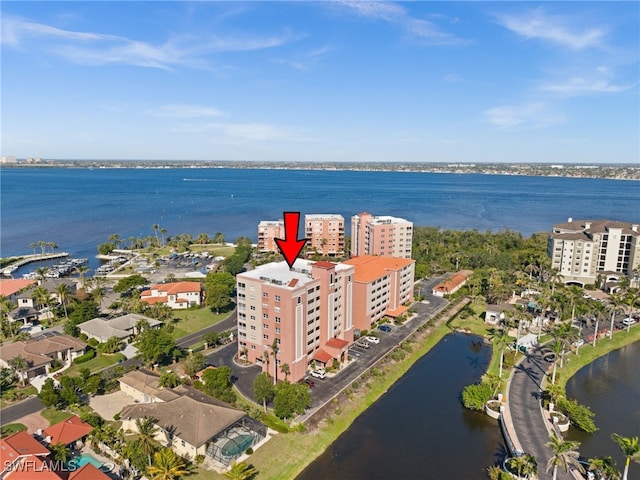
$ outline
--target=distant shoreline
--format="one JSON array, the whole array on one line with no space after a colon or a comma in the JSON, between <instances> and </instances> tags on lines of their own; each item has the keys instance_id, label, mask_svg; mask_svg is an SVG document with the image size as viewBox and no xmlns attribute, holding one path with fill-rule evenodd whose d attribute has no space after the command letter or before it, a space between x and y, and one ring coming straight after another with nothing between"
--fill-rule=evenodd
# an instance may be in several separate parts
<instances>
[{"instance_id":1,"label":"distant shoreline","mask_svg":"<svg viewBox=\"0 0 640 480\"><path fill-rule=\"evenodd\" d=\"M370 163L362 162L271 162L207 161L175 161L129 160L125 161L95 160L39 160L29 159L11 163L2 163L2 168L26 168L31 169L72 168L95 169L236 169L336 171L387 172L465 174L544 177L626 180L640 180L640 164L515 164L499 163L491 164L455 163L412 163L390 162L386 163L374 162Z\"/></svg>"}]
</instances>

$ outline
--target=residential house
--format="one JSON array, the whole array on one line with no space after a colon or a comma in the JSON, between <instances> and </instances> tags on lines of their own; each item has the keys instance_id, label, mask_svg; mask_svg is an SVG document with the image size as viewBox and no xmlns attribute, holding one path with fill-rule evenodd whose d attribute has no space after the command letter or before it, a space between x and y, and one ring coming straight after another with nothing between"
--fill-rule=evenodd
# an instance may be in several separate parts
<instances>
[{"instance_id":1,"label":"residential house","mask_svg":"<svg viewBox=\"0 0 640 480\"><path fill-rule=\"evenodd\" d=\"M90 463L86 463L85 465L69 473L68 480L111 480L111 477L104 473L99 469Z\"/></svg>"},{"instance_id":2,"label":"residential house","mask_svg":"<svg viewBox=\"0 0 640 480\"><path fill-rule=\"evenodd\" d=\"M159 383L160 377L144 370L133 370L118 379L121 391L131 397L135 402L142 403L148 403L165 402L176 399L180 396L172 391L172 389L160 388Z\"/></svg>"},{"instance_id":3,"label":"residential house","mask_svg":"<svg viewBox=\"0 0 640 480\"><path fill-rule=\"evenodd\" d=\"M458 291L461 287L465 285L468 278L474 272L467 270L463 270L456 273L449 278L444 281L440 283L432 289L432 293L434 296L441 297L452 294Z\"/></svg>"},{"instance_id":4,"label":"residential house","mask_svg":"<svg viewBox=\"0 0 640 480\"><path fill-rule=\"evenodd\" d=\"M18 294L22 291L35 284L36 284L36 280L22 279L0 279L0 294L12 302Z\"/></svg>"},{"instance_id":5,"label":"residential house","mask_svg":"<svg viewBox=\"0 0 640 480\"><path fill-rule=\"evenodd\" d=\"M0 479L7 478L11 472L20 470L18 465L25 459L33 460L35 458L45 459L51 452L26 431L21 431L0 439Z\"/></svg>"},{"instance_id":6,"label":"residential house","mask_svg":"<svg viewBox=\"0 0 640 480\"><path fill-rule=\"evenodd\" d=\"M140 300L149 304L163 303L174 309L184 309L195 306L201 306L203 299L203 288L201 282L172 282L174 283L156 284L151 285L149 289L142 291Z\"/></svg>"},{"instance_id":7,"label":"residential house","mask_svg":"<svg viewBox=\"0 0 640 480\"><path fill-rule=\"evenodd\" d=\"M131 337L139 333L141 326L141 322L146 322L149 328L159 328L163 322L143 315L130 313L110 319L102 318L95 318L82 323L78 325L80 332L85 334L89 338L94 338L101 343L105 342L110 338L115 336L124 342Z\"/></svg>"},{"instance_id":8,"label":"residential house","mask_svg":"<svg viewBox=\"0 0 640 480\"><path fill-rule=\"evenodd\" d=\"M5 345L0 350L0 366L9 368L11 360L17 357L22 357L27 363L28 367L26 371L16 373L23 379L27 378L30 379L39 375L48 373L51 364L55 358L63 363L68 362L85 353L87 344L67 335L57 334L57 332L50 332L28 340L15 342Z\"/></svg>"},{"instance_id":9,"label":"residential house","mask_svg":"<svg viewBox=\"0 0 640 480\"><path fill-rule=\"evenodd\" d=\"M81 447L84 442L93 429L91 425L83 421L78 416L74 415L68 419L57 423L43 430L43 435L45 442L51 445L60 444L66 445L73 449Z\"/></svg>"},{"instance_id":10,"label":"residential house","mask_svg":"<svg viewBox=\"0 0 640 480\"><path fill-rule=\"evenodd\" d=\"M515 305L508 303L504 303L502 304L487 304L486 306L484 318L485 323L496 325L500 324L503 320L516 311Z\"/></svg>"},{"instance_id":11,"label":"residential house","mask_svg":"<svg viewBox=\"0 0 640 480\"><path fill-rule=\"evenodd\" d=\"M173 449L177 454L191 458L203 454L207 466L227 466L246 451L250 447L254 447L267 435L267 429L263 424L251 418L244 412L189 387L181 386L173 390L180 393L179 397L169 401L125 406L120 414L123 429L137 432L136 420L147 417L155 419L158 428L155 438L158 442Z\"/></svg>"}]
</instances>

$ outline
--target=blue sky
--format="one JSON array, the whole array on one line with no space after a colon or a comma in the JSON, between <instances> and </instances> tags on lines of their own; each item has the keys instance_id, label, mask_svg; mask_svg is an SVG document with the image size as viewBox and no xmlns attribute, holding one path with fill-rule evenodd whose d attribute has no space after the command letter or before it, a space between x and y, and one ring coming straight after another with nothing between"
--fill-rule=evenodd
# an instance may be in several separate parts
<instances>
[{"instance_id":1,"label":"blue sky","mask_svg":"<svg viewBox=\"0 0 640 480\"><path fill-rule=\"evenodd\" d=\"M1 155L69 159L118 159L334 161L628 163L640 162L639 37L639 2L290 2L2 2Z\"/></svg>"}]
</instances>

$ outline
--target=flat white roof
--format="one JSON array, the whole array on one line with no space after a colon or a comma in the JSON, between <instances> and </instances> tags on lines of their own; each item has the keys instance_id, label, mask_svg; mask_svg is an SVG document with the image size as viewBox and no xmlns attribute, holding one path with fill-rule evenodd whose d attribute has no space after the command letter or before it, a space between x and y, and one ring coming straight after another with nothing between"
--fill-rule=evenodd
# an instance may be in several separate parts
<instances>
[{"instance_id":1,"label":"flat white roof","mask_svg":"<svg viewBox=\"0 0 640 480\"><path fill-rule=\"evenodd\" d=\"M311 220L325 219L332 220L344 220L344 216L337 214L306 214L304 219Z\"/></svg>"},{"instance_id":2,"label":"flat white roof","mask_svg":"<svg viewBox=\"0 0 640 480\"><path fill-rule=\"evenodd\" d=\"M264 221L260 221L259 226L266 226L279 225L283 225L285 221L281 220L262 220Z\"/></svg>"},{"instance_id":3,"label":"flat white roof","mask_svg":"<svg viewBox=\"0 0 640 480\"><path fill-rule=\"evenodd\" d=\"M389 224L391 223L395 224L400 223L412 223L407 220L402 218L389 216L374 216L371 220L372 225L373 224Z\"/></svg>"},{"instance_id":4,"label":"flat white roof","mask_svg":"<svg viewBox=\"0 0 640 480\"><path fill-rule=\"evenodd\" d=\"M312 265L317 262L303 259L298 259L294 262L293 269L290 269L288 265L285 261L268 263L257 267L253 270L239 274L238 279L248 279L259 280L285 287L294 279L298 280L297 284L293 288L297 288L316 281L311 277ZM350 265L336 264L336 272L353 269Z\"/></svg>"}]
</instances>

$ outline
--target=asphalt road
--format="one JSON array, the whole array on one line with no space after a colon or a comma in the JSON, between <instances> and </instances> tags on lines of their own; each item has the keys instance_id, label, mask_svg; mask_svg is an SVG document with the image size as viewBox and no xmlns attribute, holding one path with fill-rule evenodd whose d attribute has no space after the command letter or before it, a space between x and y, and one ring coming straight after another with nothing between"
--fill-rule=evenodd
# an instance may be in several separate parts
<instances>
[{"instance_id":1,"label":"asphalt road","mask_svg":"<svg viewBox=\"0 0 640 480\"><path fill-rule=\"evenodd\" d=\"M546 370L549 365L537 350L527 355L527 358L515 368L513 378L510 385L508 403L509 401L512 421L521 445L524 451L534 456L538 464L539 480L552 480L552 470L549 474L545 472L547 462L552 457L552 450L544 445L549 441L549 437L540 408L540 386ZM571 476L559 467L556 480L572 480Z\"/></svg>"},{"instance_id":2,"label":"asphalt road","mask_svg":"<svg viewBox=\"0 0 640 480\"><path fill-rule=\"evenodd\" d=\"M45 408L39 398L35 397L31 397L14 405L6 407L0 410L0 424L4 425L12 423L25 416L39 411Z\"/></svg>"}]
</instances>

